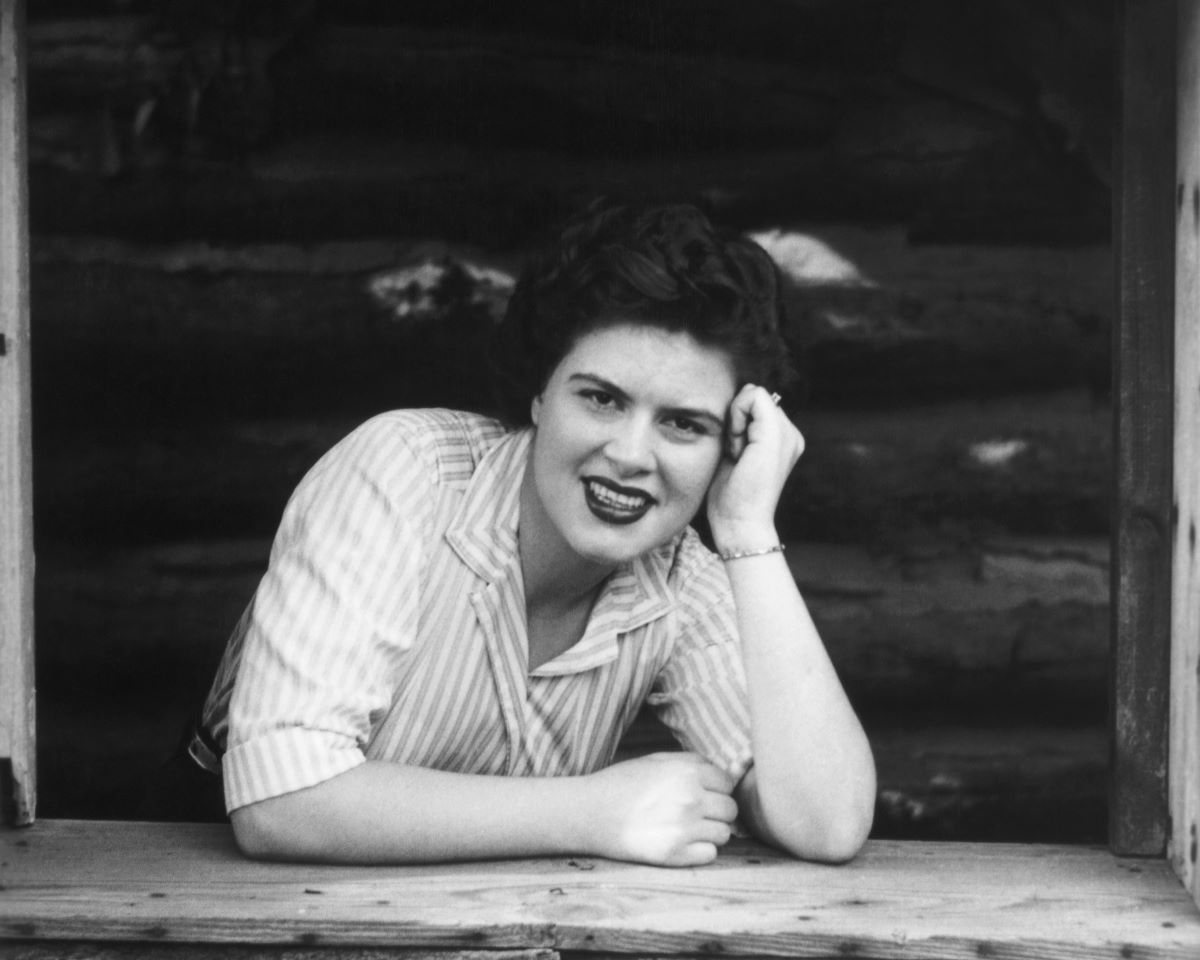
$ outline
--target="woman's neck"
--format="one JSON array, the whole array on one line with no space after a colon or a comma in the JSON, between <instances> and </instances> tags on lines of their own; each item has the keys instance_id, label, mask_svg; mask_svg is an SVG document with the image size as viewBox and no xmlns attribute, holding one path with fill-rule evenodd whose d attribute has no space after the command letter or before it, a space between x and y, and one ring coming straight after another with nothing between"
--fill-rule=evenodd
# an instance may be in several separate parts
<instances>
[{"instance_id":1,"label":"woman's neck","mask_svg":"<svg viewBox=\"0 0 1200 960\"><path fill-rule=\"evenodd\" d=\"M533 486L532 474L528 469L522 482L518 528L518 553L521 565L527 611L557 616L585 604L590 607L601 585L613 568L591 562L574 552L558 532L543 509Z\"/></svg>"}]
</instances>

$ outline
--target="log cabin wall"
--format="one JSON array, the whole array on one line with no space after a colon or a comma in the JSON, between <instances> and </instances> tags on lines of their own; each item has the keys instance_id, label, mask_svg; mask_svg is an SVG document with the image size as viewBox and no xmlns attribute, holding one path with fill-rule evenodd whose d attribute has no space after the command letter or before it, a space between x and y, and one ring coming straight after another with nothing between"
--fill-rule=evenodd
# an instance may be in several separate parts
<instances>
[{"instance_id":1,"label":"log cabin wall","mask_svg":"<svg viewBox=\"0 0 1200 960\"><path fill-rule=\"evenodd\" d=\"M487 406L481 346L521 261L548 223L594 194L691 199L765 242L789 278L792 340L805 378L786 400L809 445L780 517L795 571L878 752L881 788L878 836L1102 841L1105 829L1111 323L1109 220L1113 9L1092 0L717 2L522 3L517 10L458 0L417 11L385 3L44 3L30 11L29 92L41 813L45 816L135 816L138 783L171 748L260 572L286 494L321 451L368 414L397 405ZM654 744L659 733L639 724L628 749Z\"/></svg>"}]
</instances>

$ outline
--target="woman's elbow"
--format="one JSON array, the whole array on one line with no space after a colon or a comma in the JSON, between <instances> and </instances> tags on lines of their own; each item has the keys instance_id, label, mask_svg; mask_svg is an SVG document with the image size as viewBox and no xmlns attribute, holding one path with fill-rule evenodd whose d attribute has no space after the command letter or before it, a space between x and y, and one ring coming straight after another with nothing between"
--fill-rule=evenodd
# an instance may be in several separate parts
<instances>
[{"instance_id":1,"label":"woman's elbow","mask_svg":"<svg viewBox=\"0 0 1200 960\"><path fill-rule=\"evenodd\" d=\"M297 846L293 821L281 815L279 804L268 799L235 809L230 815L235 840L241 852L252 859L271 860L295 859L303 854Z\"/></svg>"},{"instance_id":2,"label":"woman's elbow","mask_svg":"<svg viewBox=\"0 0 1200 960\"><path fill-rule=\"evenodd\" d=\"M873 817L855 815L843 812L820 820L805 818L790 828L785 825L770 831L770 835L762 837L796 858L819 863L839 864L849 862L860 852L870 832Z\"/></svg>"},{"instance_id":3,"label":"woman's elbow","mask_svg":"<svg viewBox=\"0 0 1200 960\"><path fill-rule=\"evenodd\" d=\"M786 806L787 814L768 818L774 843L797 858L811 861L836 864L850 861L861 851L872 829L875 810L875 796L874 777L830 803L814 805L811 798L792 798Z\"/></svg>"},{"instance_id":4,"label":"woman's elbow","mask_svg":"<svg viewBox=\"0 0 1200 960\"><path fill-rule=\"evenodd\" d=\"M864 815L860 813L849 813L835 818L830 822L823 825L817 837L811 843L812 848L806 858L814 861L836 864L846 863L858 855L868 838L873 822L873 808Z\"/></svg>"},{"instance_id":5,"label":"woman's elbow","mask_svg":"<svg viewBox=\"0 0 1200 960\"><path fill-rule=\"evenodd\" d=\"M856 857L866 842L873 826L876 803L876 780L873 763L850 791L845 803L834 813L827 818L822 830L820 860L833 863L844 863Z\"/></svg>"}]
</instances>

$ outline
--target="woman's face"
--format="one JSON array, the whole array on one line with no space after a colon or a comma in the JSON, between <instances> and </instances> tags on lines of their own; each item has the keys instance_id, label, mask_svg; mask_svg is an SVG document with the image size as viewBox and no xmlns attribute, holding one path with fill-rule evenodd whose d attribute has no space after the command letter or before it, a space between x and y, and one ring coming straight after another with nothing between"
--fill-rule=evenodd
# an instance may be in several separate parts
<instances>
[{"instance_id":1,"label":"woman's face","mask_svg":"<svg viewBox=\"0 0 1200 960\"><path fill-rule=\"evenodd\" d=\"M721 459L726 412L737 390L732 360L720 349L703 346L689 335L633 324L615 324L584 335L553 371L542 394L532 402L532 418L536 428L527 482L535 495L527 499L535 515L521 519L542 535L556 538L576 555L596 564L614 565L637 556L675 537L697 513Z\"/></svg>"}]
</instances>

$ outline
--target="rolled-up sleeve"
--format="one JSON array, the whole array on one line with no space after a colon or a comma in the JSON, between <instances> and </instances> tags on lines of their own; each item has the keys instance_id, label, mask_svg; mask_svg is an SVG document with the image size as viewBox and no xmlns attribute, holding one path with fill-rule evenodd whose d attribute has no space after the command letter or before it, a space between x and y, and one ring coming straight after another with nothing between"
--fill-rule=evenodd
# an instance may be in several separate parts
<instances>
[{"instance_id":1,"label":"rolled-up sleeve","mask_svg":"<svg viewBox=\"0 0 1200 960\"><path fill-rule=\"evenodd\" d=\"M674 647L647 701L685 749L695 752L730 775L737 783L744 775L753 761L746 682L738 637L732 591L723 569L716 563L706 563L681 586L676 614Z\"/></svg>"},{"instance_id":2,"label":"rolled-up sleeve","mask_svg":"<svg viewBox=\"0 0 1200 960\"><path fill-rule=\"evenodd\" d=\"M273 545L268 569L240 626L242 651L229 712L228 745L222 762L228 810L323 782L362 763L373 722L390 706L405 652L411 647L417 632L424 504L430 502L434 477L394 425L379 417L359 428L327 454L303 480L289 502Z\"/></svg>"}]
</instances>

